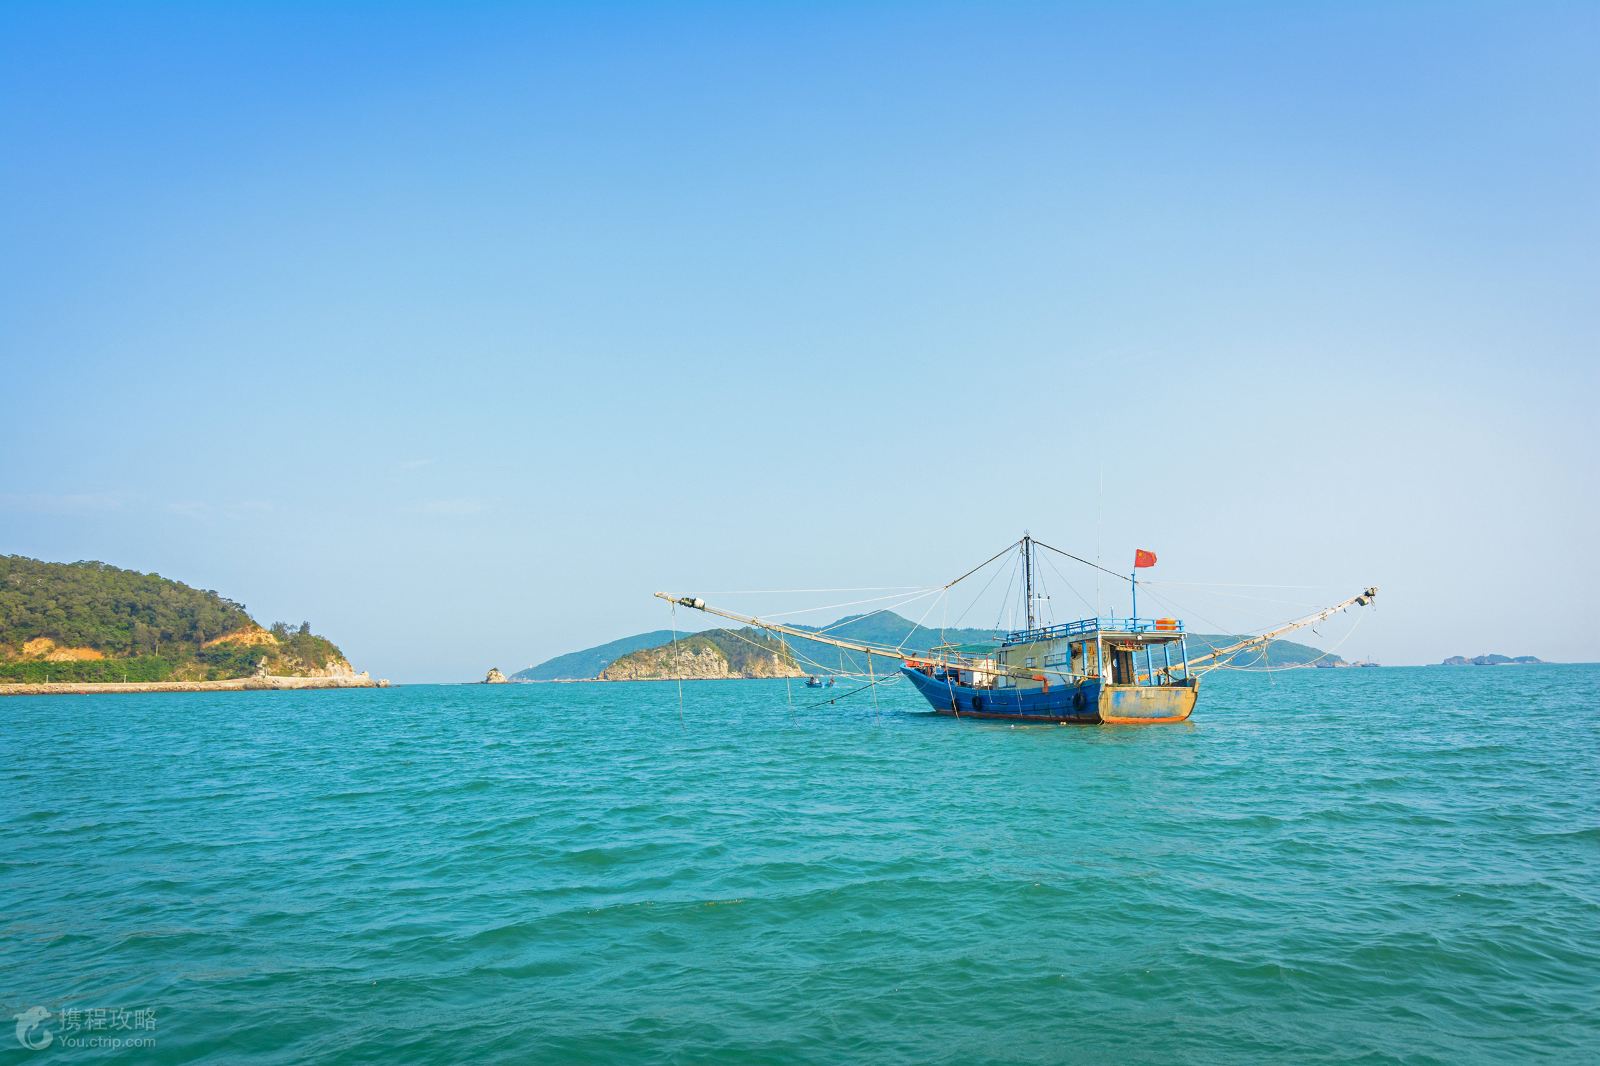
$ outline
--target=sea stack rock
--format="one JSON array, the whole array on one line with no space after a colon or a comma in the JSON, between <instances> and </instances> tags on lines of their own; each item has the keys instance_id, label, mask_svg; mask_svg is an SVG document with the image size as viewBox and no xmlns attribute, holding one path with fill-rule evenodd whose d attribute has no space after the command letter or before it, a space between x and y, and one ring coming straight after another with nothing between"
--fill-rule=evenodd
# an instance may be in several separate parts
<instances>
[{"instance_id":1,"label":"sea stack rock","mask_svg":"<svg viewBox=\"0 0 1600 1066\"><path fill-rule=\"evenodd\" d=\"M482 683L487 684L504 684L509 683L507 677L497 668L491 668Z\"/></svg>"}]
</instances>

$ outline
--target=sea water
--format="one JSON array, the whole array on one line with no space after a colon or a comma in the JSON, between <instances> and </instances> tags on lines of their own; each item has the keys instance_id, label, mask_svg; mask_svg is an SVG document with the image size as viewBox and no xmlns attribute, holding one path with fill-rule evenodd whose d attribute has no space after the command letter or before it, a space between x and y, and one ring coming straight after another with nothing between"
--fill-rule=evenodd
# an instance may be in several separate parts
<instances>
[{"instance_id":1,"label":"sea water","mask_svg":"<svg viewBox=\"0 0 1600 1066\"><path fill-rule=\"evenodd\" d=\"M646 1062L1595 1062L1600 1048L1600 666L1381 669L1210 675L1190 724L1152 727L1025 727L934 717L907 684L852 695L771 681L686 683L671 683L397 687L386 690L10 698L0 702L0 1000L5 1060L277 1063Z\"/></svg>"}]
</instances>

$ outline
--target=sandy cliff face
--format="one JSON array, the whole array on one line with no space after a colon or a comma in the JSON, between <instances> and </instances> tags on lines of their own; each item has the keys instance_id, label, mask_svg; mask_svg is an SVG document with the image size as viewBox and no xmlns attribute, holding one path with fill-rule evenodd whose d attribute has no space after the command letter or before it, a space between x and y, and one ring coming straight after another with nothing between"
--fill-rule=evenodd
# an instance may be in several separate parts
<instances>
[{"instance_id":1,"label":"sandy cliff face","mask_svg":"<svg viewBox=\"0 0 1600 1066\"><path fill-rule=\"evenodd\" d=\"M26 658L36 658L48 662L94 661L103 660L106 656L98 650L86 647L64 647L57 645L51 638L41 637L24 642L21 646L22 655Z\"/></svg>"},{"instance_id":2,"label":"sandy cliff face","mask_svg":"<svg viewBox=\"0 0 1600 1066\"><path fill-rule=\"evenodd\" d=\"M205 649L224 644L231 644L243 646L261 646L276 647L279 643L276 637L270 632L258 626L248 626L206 641L202 645Z\"/></svg>"},{"instance_id":3,"label":"sandy cliff face","mask_svg":"<svg viewBox=\"0 0 1600 1066\"><path fill-rule=\"evenodd\" d=\"M508 678L496 667L489 670L483 682L485 684L504 684L509 683Z\"/></svg>"}]
</instances>

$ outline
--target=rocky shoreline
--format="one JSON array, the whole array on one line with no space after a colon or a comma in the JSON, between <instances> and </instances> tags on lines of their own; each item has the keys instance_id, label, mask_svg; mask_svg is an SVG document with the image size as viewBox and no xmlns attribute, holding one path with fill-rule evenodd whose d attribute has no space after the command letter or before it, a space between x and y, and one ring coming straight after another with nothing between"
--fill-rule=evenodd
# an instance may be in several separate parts
<instances>
[{"instance_id":1,"label":"rocky shoreline","mask_svg":"<svg viewBox=\"0 0 1600 1066\"><path fill-rule=\"evenodd\" d=\"M70 682L30 683L0 683L0 695L136 693L247 691L352 688L389 688L388 680L371 678L364 673L326 677L276 676L266 675L210 681L116 682L100 683Z\"/></svg>"}]
</instances>

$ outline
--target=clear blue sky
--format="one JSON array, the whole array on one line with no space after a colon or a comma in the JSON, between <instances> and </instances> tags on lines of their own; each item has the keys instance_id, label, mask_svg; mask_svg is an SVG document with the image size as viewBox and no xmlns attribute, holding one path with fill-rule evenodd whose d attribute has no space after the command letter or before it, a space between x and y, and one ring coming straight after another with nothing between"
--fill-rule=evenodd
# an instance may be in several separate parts
<instances>
[{"instance_id":1,"label":"clear blue sky","mask_svg":"<svg viewBox=\"0 0 1600 1066\"><path fill-rule=\"evenodd\" d=\"M1327 4L424 5L5 4L0 17L0 357L4 371L0 551L153 570L242 599L261 621L308 619L372 672L401 680L468 679L667 622L651 591L919 584L951 577L1022 531L1123 564L1135 546L1159 551L1158 580L1313 585L1292 598L1335 599L1377 581L1385 600L1343 652L1399 664L1485 651L1597 660L1596 356L1600 354L1600 6L1585 4ZM1167 590L1190 613L1242 628L1296 612L1183 587Z\"/></svg>"}]
</instances>

